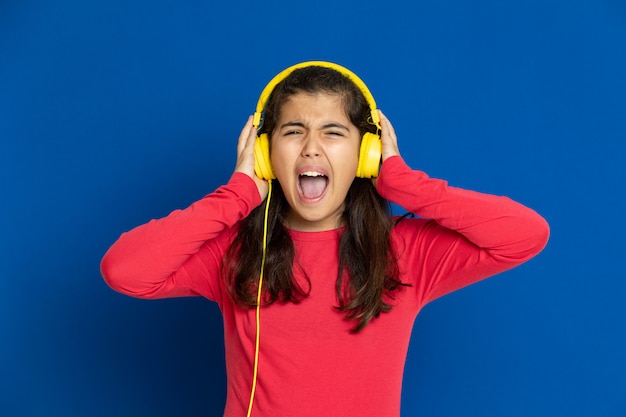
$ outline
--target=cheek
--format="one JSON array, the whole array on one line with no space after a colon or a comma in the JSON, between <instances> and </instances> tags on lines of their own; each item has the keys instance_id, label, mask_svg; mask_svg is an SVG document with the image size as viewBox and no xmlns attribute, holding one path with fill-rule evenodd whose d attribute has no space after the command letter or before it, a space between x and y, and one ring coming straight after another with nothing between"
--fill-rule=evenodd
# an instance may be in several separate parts
<instances>
[{"instance_id":1,"label":"cheek","mask_svg":"<svg viewBox=\"0 0 626 417\"><path fill-rule=\"evenodd\" d=\"M358 143L353 143L348 146L343 152L343 157L347 164L352 164L356 165L358 162L360 151L360 146L361 142L359 138Z\"/></svg>"},{"instance_id":2,"label":"cheek","mask_svg":"<svg viewBox=\"0 0 626 417\"><path fill-rule=\"evenodd\" d=\"M336 158L335 168L337 173L340 173L341 178L343 183L351 183L354 178L355 178L358 165L359 153L359 148L353 145L344 149L339 153L337 153Z\"/></svg>"},{"instance_id":3,"label":"cheek","mask_svg":"<svg viewBox=\"0 0 626 417\"><path fill-rule=\"evenodd\" d=\"M275 146L270 148L270 159L273 171L278 178L283 177L283 174L289 170L292 165L293 158L290 155L289 150L285 147L278 144Z\"/></svg>"}]
</instances>

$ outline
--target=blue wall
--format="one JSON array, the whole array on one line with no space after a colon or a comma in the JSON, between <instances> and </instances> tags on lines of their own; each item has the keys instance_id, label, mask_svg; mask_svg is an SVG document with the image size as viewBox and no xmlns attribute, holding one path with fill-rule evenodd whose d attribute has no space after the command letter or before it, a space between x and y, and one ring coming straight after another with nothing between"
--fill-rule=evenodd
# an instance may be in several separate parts
<instances>
[{"instance_id":1,"label":"blue wall","mask_svg":"<svg viewBox=\"0 0 626 417\"><path fill-rule=\"evenodd\" d=\"M402 153L410 165L462 187L511 196L543 213L552 226L551 242L541 255L519 268L429 304L417 320L407 363L402 416L626 416L626 326L624 254L626 171L623 164L626 135L626 7L621 0L535 0L516 2L443 0L415 1L219 2L183 1L3 1L0 5L0 252L0 416L220 416L225 394L221 322L218 307L202 299L143 301L124 297L108 289L99 275L100 257L121 232L195 201L227 180L234 167L236 139L263 86L278 71L301 60L324 59L347 65L362 77L397 130Z\"/></svg>"}]
</instances>

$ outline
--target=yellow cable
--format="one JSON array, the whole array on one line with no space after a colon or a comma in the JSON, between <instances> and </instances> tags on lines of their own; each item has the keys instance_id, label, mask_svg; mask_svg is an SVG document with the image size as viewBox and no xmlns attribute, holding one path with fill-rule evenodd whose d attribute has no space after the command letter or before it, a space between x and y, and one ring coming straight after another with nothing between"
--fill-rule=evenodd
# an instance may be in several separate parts
<instances>
[{"instance_id":1,"label":"yellow cable","mask_svg":"<svg viewBox=\"0 0 626 417\"><path fill-rule=\"evenodd\" d=\"M262 260L257 293L256 318L256 327L255 348L253 374L253 378L249 404L247 413L247 417L251 416L256 388L258 369L258 365L260 341L260 312L262 289L265 261L266 258L267 242L268 216L270 199L272 190L272 182L270 178L268 181L268 193L265 210L262 247Z\"/></svg>"}]
</instances>

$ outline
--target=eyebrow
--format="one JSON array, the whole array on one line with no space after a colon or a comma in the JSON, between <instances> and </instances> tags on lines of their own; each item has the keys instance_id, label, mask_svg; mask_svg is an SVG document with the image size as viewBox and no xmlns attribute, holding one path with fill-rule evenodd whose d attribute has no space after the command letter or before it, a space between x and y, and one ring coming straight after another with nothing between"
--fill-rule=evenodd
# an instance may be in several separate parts
<instances>
[{"instance_id":1,"label":"eyebrow","mask_svg":"<svg viewBox=\"0 0 626 417\"><path fill-rule=\"evenodd\" d=\"M282 129L286 127L301 127L305 128L304 123L300 122L288 122L283 124L278 128L281 129Z\"/></svg>"},{"instance_id":2,"label":"eyebrow","mask_svg":"<svg viewBox=\"0 0 626 417\"><path fill-rule=\"evenodd\" d=\"M351 130L348 127L336 122L333 122L325 124L320 128L324 129L333 128L337 128L342 129L347 131ZM278 128L282 129L286 127L300 127L305 128L305 127L304 123L300 122L292 121L294 122L288 122L283 124Z\"/></svg>"},{"instance_id":3,"label":"eyebrow","mask_svg":"<svg viewBox=\"0 0 626 417\"><path fill-rule=\"evenodd\" d=\"M344 130L349 131L349 128L339 123L333 122L335 123L329 123L322 126L322 129L335 128L343 129Z\"/></svg>"}]
</instances>

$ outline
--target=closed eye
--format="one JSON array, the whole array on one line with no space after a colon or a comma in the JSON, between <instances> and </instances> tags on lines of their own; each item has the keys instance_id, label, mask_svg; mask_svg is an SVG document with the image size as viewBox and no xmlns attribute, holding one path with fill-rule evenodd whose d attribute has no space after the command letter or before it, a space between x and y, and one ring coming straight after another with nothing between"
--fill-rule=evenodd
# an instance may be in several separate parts
<instances>
[{"instance_id":1,"label":"closed eye","mask_svg":"<svg viewBox=\"0 0 626 417\"><path fill-rule=\"evenodd\" d=\"M328 123L321 128L326 129L328 130L325 130L326 134L336 136L345 136L350 131L349 128L339 123Z\"/></svg>"},{"instance_id":2,"label":"closed eye","mask_svg":"<svg viewBox=\"0 0 626 417\"><path fill-rule=\"evenodd\" d=\"M294 121L292 122L288 122L280 126L280 130L284 136L293 135L301 134L304 128L304 124L300 122Z\"/></svg>"}]
</instances>

